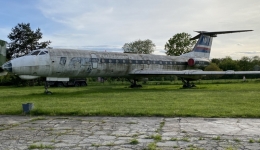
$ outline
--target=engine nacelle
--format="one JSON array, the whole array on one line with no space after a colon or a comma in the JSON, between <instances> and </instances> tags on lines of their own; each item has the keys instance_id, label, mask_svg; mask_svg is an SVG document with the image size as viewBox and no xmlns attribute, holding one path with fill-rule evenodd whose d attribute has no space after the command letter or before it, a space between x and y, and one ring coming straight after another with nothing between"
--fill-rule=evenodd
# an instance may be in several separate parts
<instances>
[{"instance_id":1,"label":"engine nacelle","mask_svg":"<svg viewBox=\"0 0 260 150\"><path fill-rule=\"evenodd\" d=\"M41 76L37 76L25 75L19 75L20 78L24 80L30 80L35 79L40 77Z\"/></svg>"},{"instance_id":2,"label":"engine nacelle","mask_svg":"<svg viewBox=\"0 0 260 150\"><path fill-rule=\"evenodd\" d=\"M188 66L193 67L204 67L209 65L210 63L211 62L207 59L197 58L192 58L188 59Z\"/></svg>"}]
</instances>

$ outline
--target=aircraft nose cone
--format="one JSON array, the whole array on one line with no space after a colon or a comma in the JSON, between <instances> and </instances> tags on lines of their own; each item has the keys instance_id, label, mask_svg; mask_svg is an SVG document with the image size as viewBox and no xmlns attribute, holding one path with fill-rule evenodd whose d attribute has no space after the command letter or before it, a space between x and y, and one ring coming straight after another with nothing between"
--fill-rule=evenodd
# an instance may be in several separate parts
<instances>
[{"instance_id":1,"label":"aircraft nose cone","mask_svg":"<svg viewBox=\"0 0 260 150\"><path fill-rule=\"evenodd\" d=\"M11 61L7 61L9 62L4 63L2 66L3 69L9 72L12 72L12 65Z\"/></svg>"}]
</instances>

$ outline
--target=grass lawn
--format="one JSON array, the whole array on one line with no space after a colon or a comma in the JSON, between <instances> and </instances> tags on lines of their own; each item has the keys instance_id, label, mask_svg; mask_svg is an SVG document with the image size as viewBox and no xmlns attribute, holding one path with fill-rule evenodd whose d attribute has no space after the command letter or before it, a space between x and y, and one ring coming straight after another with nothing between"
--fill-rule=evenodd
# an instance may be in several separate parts
<instances>
[{"instance_id":1,"label":"grass lawn","mask_svg":"<svg viewBox=\"0 0 260 150\"><path fill-rule=\"evenodd\" d=\"M143 88L135 89L128 88L128 85L124 84L118 84L110 85L106 84L90 85L86 87L54 88L49 89L54 93L51 95L47 95L43 93L44 89L42 86L28 87L0 87L1 94L0 97L0 115L22 115L22 104L25 103L30 102L34 104L34 109L29 113L32 115L69 115L92 116L142 116L189 117L249 117L251 118L260 117L260 82L244 82L240 82L224 84L223 83L207 84L199 84L197 88L191 89L181 89L181 85L143 85Z\"/></svg>"}]
</instances>

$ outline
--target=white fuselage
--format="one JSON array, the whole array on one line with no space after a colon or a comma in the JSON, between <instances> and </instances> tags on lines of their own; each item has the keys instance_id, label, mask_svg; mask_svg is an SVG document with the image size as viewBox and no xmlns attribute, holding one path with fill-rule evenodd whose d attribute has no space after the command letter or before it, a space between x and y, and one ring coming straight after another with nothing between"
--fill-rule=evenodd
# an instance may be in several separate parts
<instances>
[{"instance_id":1,"label":"white fuselage","mask_svg":"<svg viewBox=\"0 0 260 150\"><path fill-rule=\"evenodd\" d=\"M138 70L155 70L162 71L179 70L192 69L192 67L188 66L187 62L189 58L187 57L164 56L160 55L144 54L115 53L113 52L101 52L82 50L58 49L50 49L46 50L38 50L37 54L34 50L31 54L18 58L14 59L10 61L12 67L11 70L13 73L24 76L30 76L29 79L34 78L32 76L39 77L105 77L129 77L131 72Z\"/></svg>"}]
</instances>

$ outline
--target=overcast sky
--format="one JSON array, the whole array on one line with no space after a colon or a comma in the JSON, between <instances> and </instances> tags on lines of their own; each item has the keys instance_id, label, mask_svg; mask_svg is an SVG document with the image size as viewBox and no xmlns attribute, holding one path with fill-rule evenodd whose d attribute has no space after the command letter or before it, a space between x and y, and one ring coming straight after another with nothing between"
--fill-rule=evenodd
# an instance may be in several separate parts
<instances>
[{"instance_id":1,"label":"overcast sky","mask_svg":"<svg viewBox=\"0 0 260 150\"><path fill-rule=\"evenodd\" d=\"M238 30L254 30L253 32L237 33L232 34L220 35L216 38L214 38L211 53L211 58L222 58L230 55L234 59L239 59L243 56L260 56L260 0L22 0L0 0L1 4L0 14L1 18L0 25L0 39L10 42L7 36L18 23L30 23L32 30L40 28L43 34L43 41L49 40L52 42L50 46L56 48L66 48L124 52L121 47L126 43L132 42L139 39L143 40L148 39L152 40L156 46L155 54L165 55L164 47L165 43L175 34L183 32L196 36L195 31L215 31Z\"/></svg>"}]
</instances>

